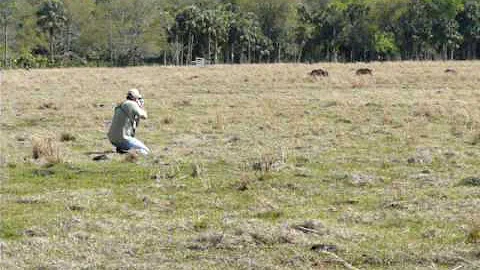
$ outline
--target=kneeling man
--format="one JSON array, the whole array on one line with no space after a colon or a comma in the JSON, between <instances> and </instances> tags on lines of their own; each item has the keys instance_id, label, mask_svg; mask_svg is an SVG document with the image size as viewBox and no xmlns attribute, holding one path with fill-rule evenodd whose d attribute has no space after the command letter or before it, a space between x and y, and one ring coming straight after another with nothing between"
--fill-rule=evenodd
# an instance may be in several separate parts
<instances>
[{"instance_id":1,"label":"kneeling man","mask_svg":"<svg viewBox=\"0 0 480 270\"><path fill-rule=\"evenodd\" d=\"M111 143L115 146L118 153L125 153L131 150L136 150L145 155L146 155L151 151L141 141L135 138L135 132L140 120L141 119L147 119L147 114L144 108L144 103L142 97L137 89L129 90L125 101L115 107L114 114L110 129L108 133L108 137Z\"/></svg>"}]
</instances>

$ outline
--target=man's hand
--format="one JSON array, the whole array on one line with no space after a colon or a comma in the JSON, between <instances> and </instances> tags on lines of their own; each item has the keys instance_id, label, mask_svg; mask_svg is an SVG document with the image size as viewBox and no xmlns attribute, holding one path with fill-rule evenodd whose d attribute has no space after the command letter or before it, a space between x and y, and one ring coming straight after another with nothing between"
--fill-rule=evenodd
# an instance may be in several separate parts
<instances>
[{"instance_id":1,"label":"man's hand","mask_svg":"<svg viewBox=\"0 0 480 270\"><path fill-rule=\"evenodd\" d=\"M139 98L138 100L137 98L137 104L138 104L140 108L144 109L144 99L143 98Z\"/></svg>"},{"instance_id":2,"label":"man's hand","mask_svg":"<svg viewBox=\"0 0 480 270\"><path fill-rule=\"evenodd\" d=\"M135 102L138 105L138 109L135 109L135 114L137 114L140 118L141 119L147 119L147 113L144 107L144 102L143 98L138 98L140 99L136 99Z\"/></svg>"}]
</instances>

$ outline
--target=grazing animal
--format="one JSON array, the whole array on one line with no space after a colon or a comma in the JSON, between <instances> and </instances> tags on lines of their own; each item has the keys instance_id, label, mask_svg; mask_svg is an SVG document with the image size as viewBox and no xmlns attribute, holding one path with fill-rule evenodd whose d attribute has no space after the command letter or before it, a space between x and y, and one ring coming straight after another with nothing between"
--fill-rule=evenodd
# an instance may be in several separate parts
<instances>
[{"instance_id":1,"label":"grazing animal","mask_svg":"<svg viewBox=\"0 0 480 270\"><path fill-rule=\"evenodd\" d=\"M319 76L324 77L328 77L329 75L327 71L323 69L315 69L310 72L310 76L316 77Z\"/></svg>"},{"instance_id":2,"label":"grazing animal","mask_svg":"<svg viewBox=\"0 0 480 270\"><path fill-rule=\"evenodd\" d=\"M356 75L373 75L373 70L368 68L361 68L356 70Z\"/></svg>"},{"instance_id":3,"label":"grazing animal","mask_svg":"<svg viewBox=\"0 0 480 270\"><path fill-rule=\"evenodd\" d=\"M445 71L445 73L455 74L458 72L456 70L451 68L447 68Z\"/></svg>"}]
</instances>

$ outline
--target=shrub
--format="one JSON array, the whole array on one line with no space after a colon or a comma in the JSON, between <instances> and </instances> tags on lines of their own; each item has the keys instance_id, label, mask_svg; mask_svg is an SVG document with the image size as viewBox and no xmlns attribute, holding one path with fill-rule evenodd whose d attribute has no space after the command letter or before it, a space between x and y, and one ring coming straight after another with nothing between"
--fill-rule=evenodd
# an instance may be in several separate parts
<instances>
[{"instance_id":1,"label":"shrub","mask_svg":"<svg viewBox=\"0 0 480 270\"><path fill-rule=\"evenodd\" d=\"M46 67L48 63L48 59L44 56L38 55L34 55L30 52L25 50L21 52L20 56L13 61L13 65L18 68L23 68L27 69L34 68L39 68Z\"/></svg>"}]
</instances>

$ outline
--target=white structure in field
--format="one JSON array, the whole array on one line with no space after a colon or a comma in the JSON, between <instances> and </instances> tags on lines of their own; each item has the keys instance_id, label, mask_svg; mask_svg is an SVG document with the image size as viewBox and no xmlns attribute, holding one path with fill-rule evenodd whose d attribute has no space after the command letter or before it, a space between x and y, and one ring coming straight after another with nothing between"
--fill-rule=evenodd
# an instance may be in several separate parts
<instances>
[{"instance_id":1,"label":"white structure in field","mask_svg":"<svg viewBox=\"0 0 480 270\"><path fill-rule=\"evenodd\" d=\"M193 61L192 60L192 65L194 65L198 67L204 67L205 65L209 65L210 63L210 61L205 59L206 58L202 58L198 57Z\"/></svg>"}]
</instances>

